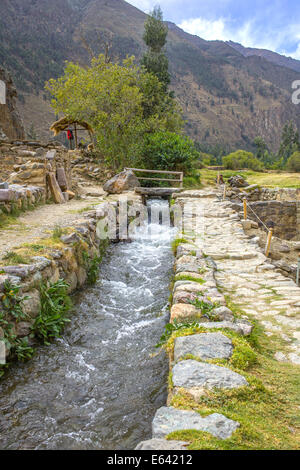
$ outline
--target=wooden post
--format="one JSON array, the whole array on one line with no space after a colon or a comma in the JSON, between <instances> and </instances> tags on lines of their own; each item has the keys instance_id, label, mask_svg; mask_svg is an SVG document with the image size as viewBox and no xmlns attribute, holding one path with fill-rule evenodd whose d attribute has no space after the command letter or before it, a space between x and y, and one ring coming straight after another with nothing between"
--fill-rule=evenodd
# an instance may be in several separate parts
<instances>
[{"instance_id":1,"label":"wooden post","mask_svg":"<svg viewBox=\"0 0 300 470\"><path fill-rule=\"evenodd\" d=\"M56 179L55 173L52 171L48 173L47 174L47 181L52 195L55 203L60 204L62 204L66 202L61 190Z\"/></svg>"},{"instance_id":2,"label":"wooden post","mask_svg":"<svg viewBox=\"0 0 300 470\"><path fill-rule=\"evenodd\" d=\"M243 199L244 215L244 220L247 220L247 199L245 198Z\"/></svg>"},{"instance_id":3,"label":"wooden post","mask_svg":"<svg viewBox=\"0 0 300 470\"><path fill-rule=\"evenodd\" d=\"M218 172L217 179L217 185L221 184L220 183L220 172Z\"/></svg>"},{"instance_id":4,"label":"wooden post","mask_svg":"<svg viewBox=\"0 0 300 470\"><path fill-rule=\"evenodd\" d=\"M74 127L75 139L75 149L79 148L78 147L78 141L77 130L76 123L74 123Z\"/></svg>"},{"instance_id":5,"label":"wooden post","mask_svg":"<svg viewBox=\"0 0 300 470\"><path fill-rule=\"evenodd\" d=\"M180 176L180 187L182 190L183 186L183 173L181 173Z\"/></svg>"},{"instance_id":6,"label":"wooden post","mask_svg":"<svg viewBox=\"0 0 300 470\"><path fill-rule=\"evenodd\" d=\"M268 234L266 245L266 249L265 254L268 258L270 252L271 242L273 234L273 229L270 229L268 233Z\"/></svg>"},{"instance_id":7,"label":"wooden post","mask_svg":"<svg viewBox=\"0 0 300 470\"><path fill-rule=\"evenodd\" d=\"M226 184L224 184L223 200L225 200L226 196Z\"/></svg>"},{"instance_id":8,"label":"wooden post","mask_svg":"<svg viewBox=\"0 0 300 470\"><path fill-rule=\"evenodd\" d=\"M297 269L296 282L299 287L300 275L300 257L299 255L298 260Z\"/></svg>"}]
</instances>

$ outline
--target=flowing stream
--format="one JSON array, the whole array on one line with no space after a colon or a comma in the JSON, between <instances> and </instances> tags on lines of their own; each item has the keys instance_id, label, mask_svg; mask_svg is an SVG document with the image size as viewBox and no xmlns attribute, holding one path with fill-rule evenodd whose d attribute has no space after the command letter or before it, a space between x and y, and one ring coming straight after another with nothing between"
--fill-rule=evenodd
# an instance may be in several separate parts
<instances>
[{"instance_id":1,"label":"flowing stream","mask_svg":"<svg viewBox=\"0 0 300 470\"><path fill-rule=\"evenodd\" d=\"M75 310L62 338L50 346L40 347L31 362L14 365L0 385L0 449L133 449L138 442L151 437L151 421L157 409L166 404L168 362L164 354L157 355L155 347L169 318L168 307L169 284L172 272L173 258L170 245L176 230L156 223L137 229L134 242L111 245L101 265L100 279L93 288L89 288L75 297ZM150 207L156 206L163 210L169 210L167 201L153 201L149 203ZM145 238L145 234L151 228L152 238Z\"/></svg>"}]
</instances>

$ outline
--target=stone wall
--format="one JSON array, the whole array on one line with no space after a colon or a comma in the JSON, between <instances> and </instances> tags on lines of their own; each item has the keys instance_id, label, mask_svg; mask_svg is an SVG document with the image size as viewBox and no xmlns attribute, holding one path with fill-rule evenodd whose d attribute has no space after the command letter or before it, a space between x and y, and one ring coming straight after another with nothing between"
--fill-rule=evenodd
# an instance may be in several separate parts
<instances>
[{"instance_id":1,"label":"stone wall","mask_svg":"<svg viewBox=\"0 0 300 470\"><path fill-rule=\"evenodd\" d=\"M265 201L251 202L248 204L261 220L268 228L273 228L273 233L276 237L287 240L295 239L299 235L300 225L300 220L298 217L298 207L299 205L296 201L292 202L269 200L271 201ZM261 227L263 226L250 209L247 210L247 218L257 223ZM242 203L233 203L232 208L238 212L243 210L243 206Z\"/></svg>"},{"instance_id":2,"label":"stone wall","mask_svg":"<svg viewBox=\"0 0 300 470\"><path fill-rule=\"evenodd\" d=\"M33 346L36 344L36 340L30 337L32 326L41 309L40 287L41 283L54 283L61 279L65 281L69 284L69 294L73 293L76 289L82 288L86 283L89 273L89 264L88 260L92 260L99 256L100 251L107 245L107 241L98 239L96 231L98 222L106 217L109 212L110 204L104 203L95 210L84 214L84 221L79 223L72 227L65 228L64 233L56 243L55 249L50 248L44 256L33 256L28 265L0 266L0 313L1 311L1 303L6 283L9 282L13 285L21 286L20 295L25 299L22 305L23 311L27 316L26 320L20 322L11 320L12 318L5 319L12 324L12 328L17 338L28 338L28 344ZM9 351L7 351L7 357L9 357Z\"/></svg>"},{"instance_id":3,"label":"stone wall","mask_svg":"<svg viewBox=\"0 0 300 470\"><path fill-rule=\"evenodd\" d=\"M72 171L72 160L74 156L74 152L70 152L59 144L54 143L43 144L39 142L32 142L20 141L11 143L4 142L0 143L0 179L9 183L25 186L36 186L43 188L47 200L50 200L52 195L47 180L47 173L53 172L57 178L61 177L61 169L66 179L62 184L64 191L72 190L73 186Z\"/></svg>"},{"instance_id":4,"label":"stone wall","mask_svg":"<svg viewBox=\"0 0 300 470\"><path fill-rule=\"evenodd\" d=\"M245 197L249 205L266 226L270 228L274 227L274 235L285 240L291 240L297 238L300 233L300 188L265 188L254 185L245 188L230 188L226 194L227 198L235 203L231 206L238 211L243 211L242 202ZM248 213L248 218L256 222L262 227L262 225L249 208Z\"/></svg>"},{"instance_id":5,"label":"stone wall","mask_svg":"<svg viewBox=\"0 0 300 470\"><path fill-rule=\"evenodd\" d=\"M15 184L11 185L7 183L0 183L0 215L5 214L14 214L18 211L25 211L45 202L46 200L46 193L44 188L35 186L24 186Z\"/></svg>"},{"instance_id":6,"label":"stone wall","mask_svg":"<svg viewBox=\"0 0 300 470\"><path fill-rule=\"evenodd\" d=\"M287 202L300 201L300 188L270 188L260 187L257 185L252 185L245 188L230 188L227 190L226 197L233 201L242 201L243 198L247 198L247 200L252 202L263 201L276 201Z\"/></svg>"}]
</instances>

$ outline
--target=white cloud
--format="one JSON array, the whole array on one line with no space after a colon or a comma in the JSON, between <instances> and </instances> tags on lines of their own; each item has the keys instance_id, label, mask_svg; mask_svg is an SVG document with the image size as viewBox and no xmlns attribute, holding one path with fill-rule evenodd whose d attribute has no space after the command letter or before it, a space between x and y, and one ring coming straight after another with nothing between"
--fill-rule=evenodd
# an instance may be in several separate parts
<instances>
[{"instance_id":1,"label":"white cloud","mask_svg":"<svg viewBox=\"0 0 300 470\"><path fill-rule=\"evenodd\" d=\"M261 9L257 9L255 0L253 0L253 7L249 6L249 10L248 15L239 20L234 10L228 8L233 0L216 0L215 7L219 7L219 13L217 13L215 8L205 12L203 9L207 2L203 0L125 0L129 3L146 12L150 12L156 4L160 4L166 14L166 19L173 19L175 22L174 16L179 17L178 26L187 32L207 40L221 40L226 41L231 40L239 43L246 47L250 47L271 50L294 58L300 60L300 25L295 16L294 20L287 22L282 20L282 12L278 5L274 5L275 0L273 0L272 7L268 4ZM195 17L189 7L194 7L199 11L197 17ZM189 19L181 19L181 18L192 16Z\"/></svg>"},{"instance_id":2,"label":"white cloud","mask_svg":"<svg viewBox=\"0 0 300 470\"><path fill-rule=\"evenodd\" d=\"M263 47L267 46L267 43L256 38L255 30L252 22L248 21L244 23L238 28L234 25L230 19L220 18L216 20L209 20L200 17L188 20L184 20L179 26L184 30L189 33L199 36L204 39L209 40L221 40L225 41L230 40L241 43L247 47Z\"/></svg>"},{"instance_id":3,"label":"white cloud","mask_svg":"<svg viewBox=\"0 0 300 470\"><path fill-rule=\"evenodd\" d=\"M193 18L195 19L185 20L178 26L185 31L191 34L199 36L204 39L209 40L227 40L228 38L226 34L225 27L225 20L223 19L213 20L211 21L204 18Z\"/></svg>"},{"instance_id":4,"label":"white cloud","mask_svg":"<svg viewBox=\"0 0 300 470\"><path fill-rule=\"evenodd\" d=\"M297 47L296 50L292 51L293 52L288 52L284 50L278 51L280 54L288 56L298 60L300 60L300 42L299 42Z\"/></svg>"},{"instance_id":5,"label":"white cloud","mask_svg":"<svg viewBox=\"0 0 300 470\"><path fill-rule=\"evenodd\" d=\"M289 26L288 30L283 29L275 34L273 30L271 36L267 28L263 31L257 28L254 19L245 22L238 27L230 18L220 18L212 20L201 17L182 21L178 26L188 33L195 35L207 40L219 40L226 41L230 40L241 44L246 47L258 48L272 50L285 55L300 59L300 42L299 25ZM297 47L294 51L286 52L283 46L287 41L291 39L298 43Z\"/></svg>"}]
</instances>

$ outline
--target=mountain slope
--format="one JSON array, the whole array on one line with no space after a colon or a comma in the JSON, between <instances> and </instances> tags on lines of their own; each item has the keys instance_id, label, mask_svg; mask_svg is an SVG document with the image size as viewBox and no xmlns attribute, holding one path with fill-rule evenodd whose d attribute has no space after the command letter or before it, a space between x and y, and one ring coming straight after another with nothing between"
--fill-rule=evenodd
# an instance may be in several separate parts
<instances>
[{"instance_id":1,"label":"mountain slope","mask_svg":"<svg viewBox=\"0 0 300 470\"><path fill-rule=\"evenodd\" d=\"M184 32L174 24L167 22L169 29L167 50L172 78L172 86L183 109L188 133L196 140L207 145L221 144L228 149L238 147L250 148L256 135L262 135L274 151L278 147L282 127L286 120L294 119L300 130L300 120L296 106L291 103L291 82L299 78L299 73L291 68L268 60L262 56L246 54L231 44L220 41L207 41ZM50 112L49 103L43 89L44 82L51 77L58 77L62 72L65 60L77 61L82 64L88 64L89 56L85 43L97 54L103 51L103 42L111 42L111 56L123 58L128 54L134 54L139 60L144 50L142 37L146 14L122 0L27 0L1 0L0 11L0 62L13 73L18 88L21 93L20 108L24 117L27 129L33 124L40 135L44 135L54 117Z\"/></svg>"},{"instance_id":2,"label":"mountain slope","mask_svg":"<svg viewBox=\"0 0 300 470\"><path fill-rule=\"evenodd\" d=\"M264 49L253 48L249 48L245 47L238 43L231 41L227 41L227 44L239 52L245 57L254 56L258 56L263 58L277 65L284 67L289 68L297 72L300 72L300 61L292 58L281 55L275 52Z\"/></svg>"}]
</instances>

